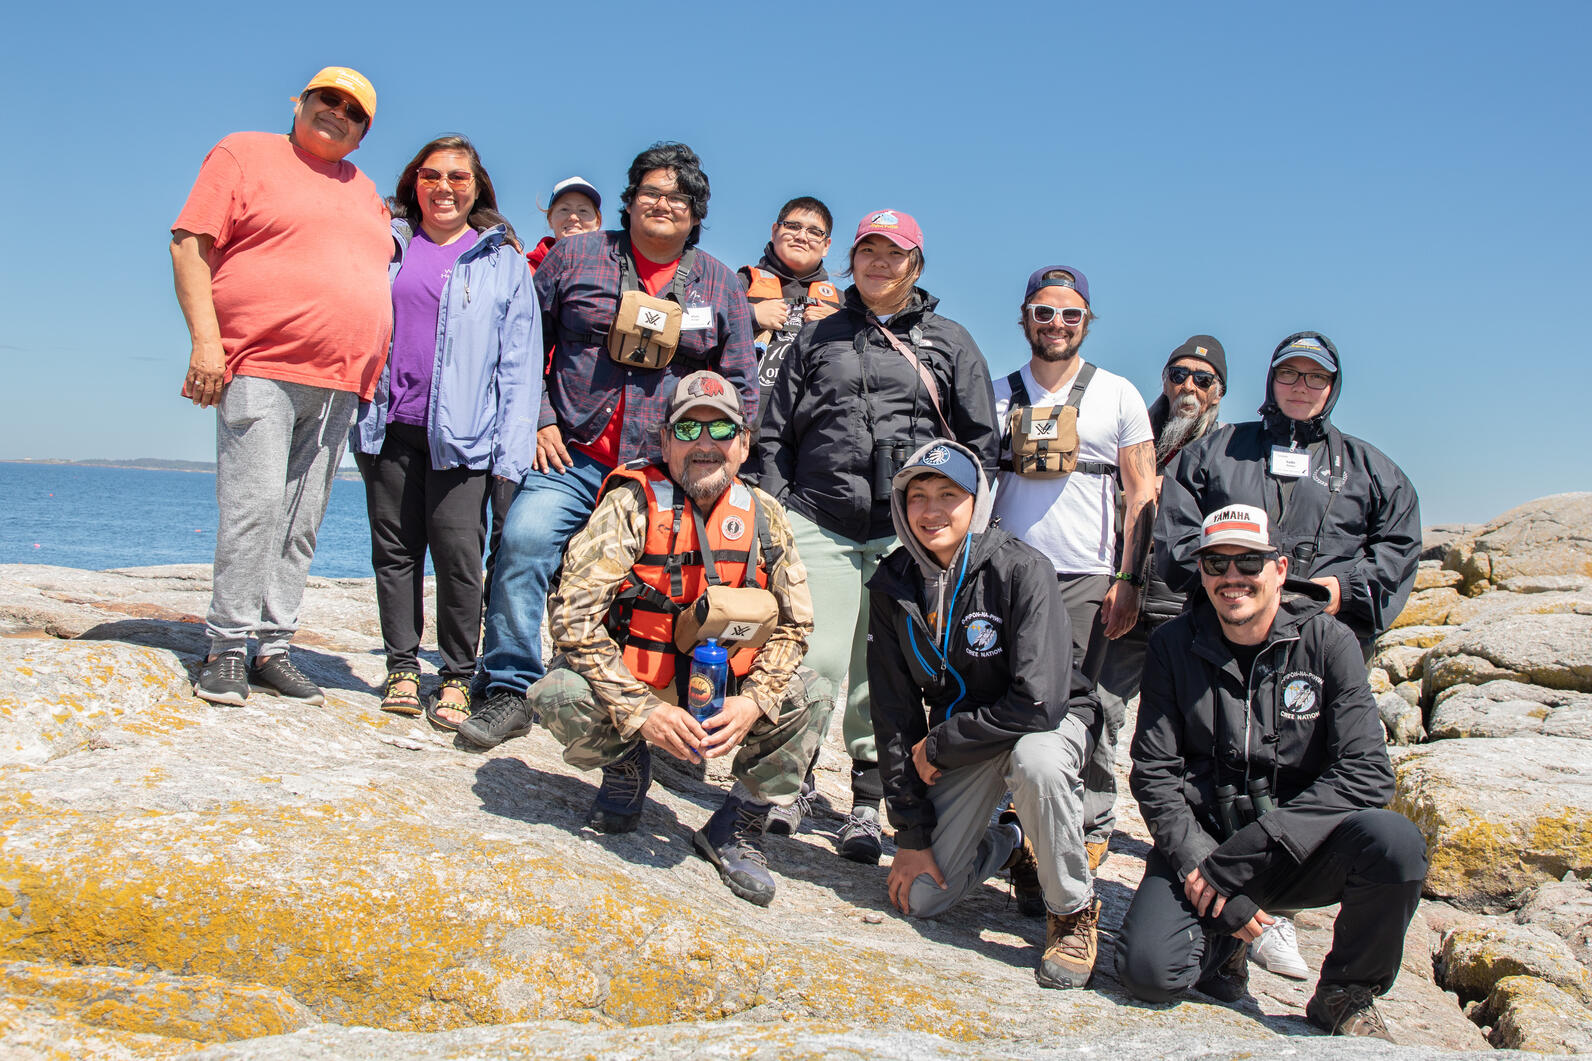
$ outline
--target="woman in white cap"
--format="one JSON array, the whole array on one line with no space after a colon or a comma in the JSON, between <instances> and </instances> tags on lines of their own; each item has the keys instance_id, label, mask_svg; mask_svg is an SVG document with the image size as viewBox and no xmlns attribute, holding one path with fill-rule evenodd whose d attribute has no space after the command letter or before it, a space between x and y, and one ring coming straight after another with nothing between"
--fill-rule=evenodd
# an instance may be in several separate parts
<instances>
[{"instance_id":1,"label":"woman in white cap","mask_svg":"<svg viewBox=\"0 0 1592 1061\"><path fill-rule=\"evenodd\" d=\"M556 183L550 193L545 214L551 235L543 237L527 254L527 260L533 273L559 238L601 230L602 221L600 194L592 184L579 176L571 176Z\"/></svg>"},{"instance_id":2,"label":"woman in white cap","mask_svg":"<svg viewBox=\"0 0 1592 1061\"><path fill-rule=\"evenodd\" d=\"M890 513L890 480L911 453L933 437L949 437L968 447L993 479L999 447L989 369L975 342L962 326L936 312L937 299L916 285L925 265L923 233L915 219L900 210L876 210L861 219L850 249L850 285L839 312L803 327L771 387L759 437L761 486L786 505L820 619L809 644L806 663L838 688L849 678L843 732L852 761L852 810L838 837L842 857L874 865L881 854L879 808L882 793L869 709L866 655L867 596L863 585L896 541ZM794 832L803 803L770 817L770 831Z\"/></svg>"},{"instance_id":3,"label":"woman in white cap","mask_svg":"<svg viewBox=\"0 0 1592 1061\"><path fill-rule=\"evenodd\" d=\"M484 503L493 475L518 481L529 469L541 396L543 357L538 304L530 274L511 228L497 210L494 186L472 144L462 136L444 136L425 145L403 170L390 204L398 253L391 268L394 324L390 356L372 402L363 406L351 440L366 487L378 605L388 672L381 709L408 716L421 713L418 653L423 623L422 590L427 551L436 571L436 628L443 663L441 688L425 713L439 728L452 729L469 714L469 684L475 670L483 600Z\"/></svg>"}]
</instances>

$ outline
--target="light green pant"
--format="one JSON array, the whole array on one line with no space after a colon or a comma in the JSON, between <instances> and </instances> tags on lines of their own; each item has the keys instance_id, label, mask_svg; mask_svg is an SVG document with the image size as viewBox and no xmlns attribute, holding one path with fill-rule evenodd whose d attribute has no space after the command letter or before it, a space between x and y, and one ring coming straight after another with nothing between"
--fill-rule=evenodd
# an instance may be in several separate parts
<instances>
[{"instance_id":1,"label":"light green pant","mask_svg":"<svg viewBox=\"0 0 1592 1061\"><path fill-rule=\"evenodd\" d=\"M798 552L808 572L808 583L814 605L815 627L803 662L838 691L849 675L843 718L843 738L852 760L876 764L877 756L869 707L867 672L867 633L870 599L864 583L873 575L881 559L899 544L894 536L877 538L861 543L821 527L796 512L787 510Z\"/></svg>"}]
</instances>

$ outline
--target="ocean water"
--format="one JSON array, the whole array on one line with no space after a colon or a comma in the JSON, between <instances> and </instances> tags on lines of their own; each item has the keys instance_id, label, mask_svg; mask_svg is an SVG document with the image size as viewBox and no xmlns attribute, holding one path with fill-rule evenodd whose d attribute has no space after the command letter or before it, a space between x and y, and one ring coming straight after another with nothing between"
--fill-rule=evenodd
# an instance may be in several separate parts
<instances>
[{"instance_id":1,"label":"ocean water","mask_svg":"<svg viewBox=\"0 0 1592 1061\"><path fill-rule=\"evenodd\" d=\"M0 462L0 564L31 563L91 569L212 562L218 521L213 473ZM311 573L327 577L371 577L370 540L361 481L336 480L318 538Z\"/></svg>"}]
</instances>

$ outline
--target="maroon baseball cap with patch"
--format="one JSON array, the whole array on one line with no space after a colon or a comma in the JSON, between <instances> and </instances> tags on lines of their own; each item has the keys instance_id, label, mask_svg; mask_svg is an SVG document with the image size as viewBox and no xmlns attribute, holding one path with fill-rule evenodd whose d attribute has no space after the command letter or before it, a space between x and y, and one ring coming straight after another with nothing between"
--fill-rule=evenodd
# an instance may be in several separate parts
<instances>
[{"instance_id":1,"label":"maroon baseball cap with patch","mask_svg":"<svg viewBox=\"0 0 1592 1061\"><path fill-rule=\"evenodd\" d=\"M870 235L882 235L904 249L923 249L924 239L920 226L912 216L901 211L885 209L871 212L865 216L859 224L853 242L854 246Z\"/></svg>"},{"instance_id":2,"label":"maroon baseball cap with patch","mask_svg":"<svg viewBox=\"0 0 1592 1061\"><path fill-rule=\"evenodd\" d=\"M679 381L666 412L666 424L673 424L691 409L706 407L725 414L742 428L747 427L737 390L726 378L715 372L703 370L690 374Z\"/></svg>"}]
</instances>

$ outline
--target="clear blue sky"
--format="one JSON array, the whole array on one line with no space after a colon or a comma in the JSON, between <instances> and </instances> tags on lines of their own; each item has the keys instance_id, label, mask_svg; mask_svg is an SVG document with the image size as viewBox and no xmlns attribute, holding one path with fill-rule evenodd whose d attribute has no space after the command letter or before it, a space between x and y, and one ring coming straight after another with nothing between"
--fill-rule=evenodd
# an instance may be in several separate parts
<instances>
[{"instance_id":1,"label":"clear blue sky","mask_svg":"<svg viewBox=\"0 0 1592 1061\"><path fill-rule=\"evenodd\" d=\"M1083 351L1153 396L1164 355L1190 333L1210 332L1225 342L1233 381L1223 416L1249 420L1259 402L1266 354L1289 331L1311 327L1331 336L1346 360L1345 393L1334 420L1397 459L1421 490L1424 521L1480 520L1544 493L1592 488L1583 441L1592 174L1584 48L1592 22L1588 4L808 4L414 5L26 5L9 17L5 86L13 204L1 262L6 390L0 457L213 457L213 418L176 397L189 347L170 281L167 233L207 149L232 130L289 128L291 98L321 65L355 65L375 82L380 111L356 162L386 192L418 146L439 132L464 132L477 142L507 214L528 237L542 234L536 208L555 179L577 172L594 181L615 207L629 159L654 139L682 139L700 152L715 190L702 246L733 267L756 259L777 206L793 194L816 193L833 207L840 231L885 205L915 213L927 234L925 286L975 336L996 374L1012 370L1026 355L1015 321L1024 277L1040 264L1071 263L1088 274L1099 319Z\"/></svg>"}]
</instances>

